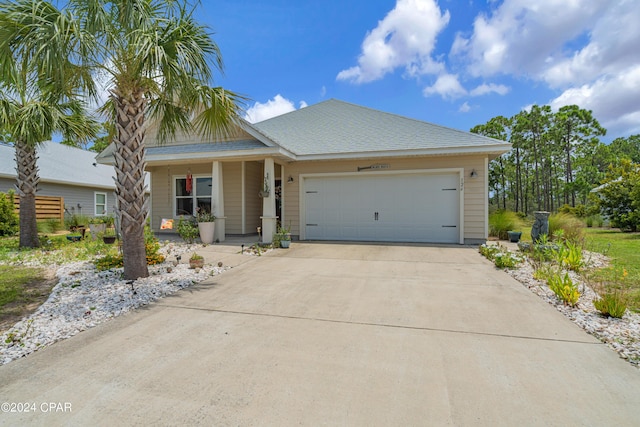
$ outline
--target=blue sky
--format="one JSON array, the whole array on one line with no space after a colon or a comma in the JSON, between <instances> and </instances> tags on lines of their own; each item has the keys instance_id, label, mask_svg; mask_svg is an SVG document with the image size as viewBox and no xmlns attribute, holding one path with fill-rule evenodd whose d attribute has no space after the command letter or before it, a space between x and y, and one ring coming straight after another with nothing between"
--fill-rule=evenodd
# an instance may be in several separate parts
<instances>
[{"instance_id":1,"label":"blue sky","mask_svg":"<svg viewBox=\"0 0 640 427\"><path fill-rule=\"evenodd\" d=\"M225 62L225 76L218 75L213 83L249 96L248 111L250 121L257 121L333 98L466 131L498 115L511 116L533 104L549 104L555 109L572 103L591 110L608 132L605 140L640 133L640 2L636 0L494 0L482 1L426 0L229 0L203 1L197 19L211 27Z\"/></svg>"}]
</instances>

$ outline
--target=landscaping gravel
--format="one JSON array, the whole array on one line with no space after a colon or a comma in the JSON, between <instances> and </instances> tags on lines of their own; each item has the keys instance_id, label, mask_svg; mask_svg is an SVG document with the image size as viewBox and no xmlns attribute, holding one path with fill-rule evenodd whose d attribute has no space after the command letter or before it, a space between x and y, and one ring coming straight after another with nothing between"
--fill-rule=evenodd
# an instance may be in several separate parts
<instances>
[{"instance_id":1,"label":"landscaping gravel","mask_svg":"<svg viewBox=\"0 0 640 427\"><path fill-rule=\"evenodd\" d=\"M174 243L163 244L160 252L167 256L165 263L149 267L149 277L130 282L122 279L123 268L98 272L92 262L75 262L62 265L57 269L56 276L59 282L53 289L48 299L33 314L19 322L0 337L0 365L4 364L83 331L134 309L151 303L163 297L202 281L211 276L222 273L230 267L220 267L206 264L202 269L190 269L188 263L189 257L199 246ZM181 263L174 265L176 254L182 257ZM28 265L36 265L36 261L30 260Z\"/></svg>"},{"instance_id":2,"label":"landscaping gravel","mask_svg":"<svg viewBox=\"0 0 640 427\"><path fill-rule=\"evenodd\" d=\"M533 278L534 269L530 263L525 261L515 269L505 271L533 292L542 298L590 334L596 337L618 353L620 357L628 361L636 367L640 368L640 315L627 310L624 316L619 319L603 316L594 308L593 301L598 295L588 286L584 282L578 274L572 271L568 272L573 282L577 283L581 295L575 307L565 305L545 283ZM607 258L601 254L586 252L585 256L588 268L601 268L608 264Z\"/></svg>"}]
</instances>

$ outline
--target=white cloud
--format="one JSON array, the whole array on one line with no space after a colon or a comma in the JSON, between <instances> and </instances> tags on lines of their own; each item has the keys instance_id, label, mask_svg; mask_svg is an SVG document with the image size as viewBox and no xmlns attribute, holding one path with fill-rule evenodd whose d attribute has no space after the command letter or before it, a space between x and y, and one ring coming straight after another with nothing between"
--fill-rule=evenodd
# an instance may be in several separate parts
<instances>
[{"instance_id":1,"label":"white cloud","mask_svg":"<svg viewBox=\"0 0 640 427\"><path fill-rule=\"evenodd\" d=\"M467 66L465 71L475 77L506 75L530 78L562 93L550 102L554 108L572 104L594 111L594 115L611 134L630 134L640 132L640 28L640 2L636 0L506 0L491 4L491 12L476 16L471 34L458 33L452 45L450 58ZM470 95L477 95L487 89L481 85L471 91Z\"/></svg>"},{"instance_id":2,"label":"white cloud","mask_svg":"<svg viewBox=\"0 0 640 427\"><path fill-rule=\"evenodd\" d=\"M295 105L293 102L283 97L278 93L274 98L264 103L255 102L254 105L247 110L244 118L251 123L256 123L277 116L296 110ZM300 108L306 108L307 104L304 100L299 102Z\"/></svg>"},{"instance_id":3,"label":"white cloud","mask_svg":"<svg viewBox=\"0 0 640 427\"><path fill-rule=\"evenodd\" d=\"M458 98L467 94L467 92L458 81L458 76L450 74L442 74L437 79L435 83L431 86L424 88L423 95L427 97L433 95L439 95L446 99L453 99Z\"/></svg>"},{"instance_id":4,"label":"white cloud","mask_svg":"<svg viewBox=\"0 0 640 427\"><path fill-rule=\"evenodd\" d=\"M460 105L459 112L464 113L466 113L470 111L471 109L470 104L469 106L468 102L464 102L461 106Z\"/></svg>"},{"instance_id":5,"label":"white cloud","mask_svg":"<svg viewBox=\"0 0 640 427\"><path fill-rule=\"evenodd\" d=\"M504 85L500 84L492 84L494 83L487 84L483 83L470 91L470 96L481 96L486 94L495 93L502 95L506 95L510 90L510 88Z\"/></svg>"},{"instance_id":6,"label":"white cloud","mask_svg":"<svg viewBox=\"0 0 640 427\"><path fill-rule=\"evenodd\" d=\"M322 86L320 94L321 99L322 98L324 98L327 92L326 86Z\"/></svg>"},{"instance_id":7,"label":"white cloud","mask_svg":"<svg viewBox=\"0 0 640 427\"><path fill-rule=\"evenodd\" d=\"M556 111L562 106L575 104L585 109L592 110L595 116L605 128L615 133L624 133L628 134L640 132L640 99L638 95L640 91L640 65L635 65L624 70L614 76L604 76L590 83L577 87L573 87L566 90L559 96L551 101L550 105Z\"/></svg>"},{"instance_id":8,"label":"white cloud","mask_svg":"<svg viewBox=\"0 0 640 427\"><path fill-rule=\"evenodd\" d=\"M554 87L560 87L572 84L581 84L597 79L606 74L615 74L640 61L640 27L638 23L640 19L640 3L636 1L619 1L612 4L595 23L590 29L589 40L585 46L569 55L559 55L549 60L549 67L543 71L543 79Z\"/></svg>"},{"instance_id":9,"label":"white cloud","mask_svg":"<svg viewBox=\"0 0 640 427\"><path fill-rule=\"evenodd\" d=\"M502 73L539 76L560 56L565 54L566 44L584 36L593 28L598 19L611 5L611 0L569 0L565 1L547 0L504 0L489 16L479 15L474 22L472 35L467 37L461 34L457 35L451 50L452 55L462 55L469 63L469 71L473 76L489 76Z\"/></svg>"},{"instance_id":10,"label":"white cloud","mask_svg":"<svg viewBox=\"0 0 640 427\"><path fill-rule=\"evenodd\" d=\"M448 25L450 15L448 11L441 13L436 0L398 0L395 8L389 12L383 20L378 22L378 26L367 34L362 44L362 51L358 59L358 65L342 71L337 76L337 80L343 80L355 83L365 83L380 79L385 75L392 72L397 68L404 67L408 75L414 76L424 74L436 74L444 70L443 64L431 58L438 34Z\"/></svg>"}]
</instances>

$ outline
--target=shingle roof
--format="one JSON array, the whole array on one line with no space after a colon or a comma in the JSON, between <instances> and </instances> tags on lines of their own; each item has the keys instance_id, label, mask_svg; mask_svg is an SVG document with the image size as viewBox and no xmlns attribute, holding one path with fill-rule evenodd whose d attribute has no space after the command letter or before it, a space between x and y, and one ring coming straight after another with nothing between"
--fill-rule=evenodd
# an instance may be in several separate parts
<instances>
[{"instance_id":1,"label":"shingle roof","mask_svg":"<svg viewBox=\"0 0 640 427\"><path fill-rule=\"evenodd\" d=\"M48 141L43 143L37 148L38 158L37 163L41 181L46 182L66 183L79 186L107 188L116 188L112 177L116 174L112 166L98 164L94 166L96 153ZM15 150L13 146L0 144L0 176L11 177L16 177Z\"/></svg>"},{"instance_id":2,"label":"shingle roof","mask_svg":"<svg viewBox=\"0 0 640 427\"><path fill-rule=\"evenodd\" d=\"M425 122L372 109L332 99L254 124L252 126L281 146L300 156L310 155L341 154L416 150L471 149L484 149L495 147L497 152L506 152L510 145L502 141Z\"/></svg>"},{"instance_id":3,"label":"shingle roof","mask_svg":"<svg viewBox=\"0 0 640 427\"><path fill-rule=\"evenodd\" d=\"M197 153L213 153L231 150L249 150L263 148L266 146L262 142L255 140L243 140L241 141L235 141L215 142L188 144L169 146L152 146L146 148L146 154L149 156L153 155L166 154Z\"/></svg>"}]
</instances>

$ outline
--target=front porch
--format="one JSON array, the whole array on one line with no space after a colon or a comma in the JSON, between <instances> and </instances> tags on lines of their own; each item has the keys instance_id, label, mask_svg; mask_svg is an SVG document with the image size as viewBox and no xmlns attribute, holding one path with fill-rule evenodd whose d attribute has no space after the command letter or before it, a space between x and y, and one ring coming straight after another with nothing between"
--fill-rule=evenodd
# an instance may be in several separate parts
<instances>
[{"instance_id":1,"label":"front porch","mask_svg":"<svg viewBox=\"0 0 640 427\"><path fill-rule=\"evenodd\" d=\"M181 163L158 166L150 165L146 168L151 174L152 196L150 206L151 228L162 236L160 226L163 219L174 218L174 230L180 218L191 216L199 209L212 212L216 217L215 242L225 242L231 235L235 238L252 236L254 240L260 232L260 243L271 243L278 224L285 220L284 192L283 179L285 175L285 165L270 156L260 159L228 161L217 160L187 164Z\"/></svg>"}]
</instances>

